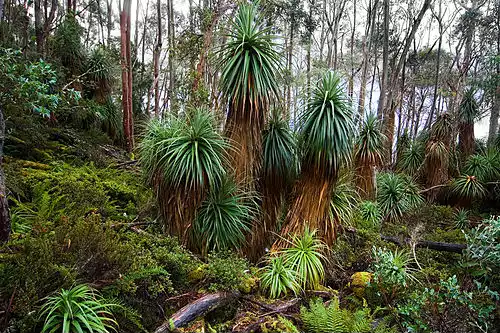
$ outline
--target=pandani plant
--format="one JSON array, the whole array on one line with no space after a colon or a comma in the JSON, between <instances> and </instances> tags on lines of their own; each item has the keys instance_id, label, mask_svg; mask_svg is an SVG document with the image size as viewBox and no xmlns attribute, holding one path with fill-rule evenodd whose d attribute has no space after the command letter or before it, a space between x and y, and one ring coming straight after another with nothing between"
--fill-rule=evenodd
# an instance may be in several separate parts
<instances>
[{"instance_id":1,"label":"pandani plant","mask_svg":"<svg viewBox=\"0 0 500 333\"><path fill-rule=\"evenodd\" d=\"M301 117L300 139L301 143L301 173L294 189L294 198L286 218L284 227L281 232L282 238L286 238L290 234L302 234L306 224L312 229L317 229L319 237L329 245L334 242L339 221L331 217L330 210L331 195L338 177L341 165L350 161L352 146L352 136L354 131L353 112L351 105L342 83L340 76L332 71L327 71L323 76L312 91L312 95ZM287 245L278 240L274 245L274 250Z\"/></svg>"},{"instance_id":2,"label":"pandani plant","mask_svg":"<svg viewBox=\"0 0 500 333\"><path fill-rule=\"evenodd\" d=\"M216 188L209 190L204 201L201 204L196 213L193 230L196 243L201 246L200 252L205 255L210 251L238 250L245 241L246 234L250 231L251 223L257 217L258 211L254 195L239 189L233 181L229 179L224 179L222 183Z\"/></svg>"},{"instance_id":3,"label":"pandani plant","mask_svg":"<svg viewBox=\"0 0 500 333\"><path fill-rule=\"evenodd\" d=\"M423 164L425 152L425 145L420 141L416 140L411 142L401 154L401 158L399 160L397 164L397 170L401 172L405 173L413 177L418 177L419 173L421 170Z\"/></svg>"},{"instance_id":4,"label":"pandani plant","mask_svg":"<svg viewBox=\"0 0 500 333\"><path fill-rule=\"evenodd\" d=\"M251 244L258 250L263 250L270 245L272 234L277 231L278 223L290 191L298 172L297 142L294 134L291 130L287 121L281 117L281 114L278 109L274 109L269 119L263 134L263 161L260 180L260 188L262 203L262 223L255 226L253 231Z\"/></svg>"},{"instance_id":5,"label":"pandani plant","mask_svg":"<svg viewBox=\"0 0 500 333\"><path fill-rule=\"evenodd\" d=\"M382 164L382 157L385 145L386 138L382 130L381 125L376 115L377 114L368 114L362 125L361 131L357 139L355 150L355 156L356 184L360 191L361 196L365 199L373 199L375 194L375 169Z\"/></svg>"},{"instance_id":6,"label":"pandani plant","mask_svg":"<svg viewBox=\"0 0 500 333\"><path fill-rule=\"evenodd\" d=\"M271 33L271 27L264 25L264 21L258 13L257 4L242 4L238 9L228 34L228 41L219 51L221 58L219 66L221 72L220 87L223 96L228 104L228 109L225 130L226 135L231 141L235 148L230 154L230 159L234 169L236 182L252 187L256 178L260 174L262 147L262 132L269 108L280 95L277 80L277 74L280 68L280 56L276 49L275 37Z\"/></svg>"},{"instance_id":7,"label":"pandani plant","mask_svg":"<svg viewBox=\"0 0 500 333\"><path fill-rule=\"evenodd\" d=\"M330 217L335 223L337 225L350 226L352 220L353 220L356 209L360 200L360 196L354 182L352 172L343 169L340 174L331 193L330 210Z\"/></svg>"},{"instance_id":8,"label":"pandani plant","mask_svg":"<svg viewBox=\"0 0 500 333\"><path fill-rule=\"evenodd\" d=\"M105 104L110 95L112 90L112 86L115 81L117 72L117 65L112 56L111 52L103 46L99 46L92 51L87 60L87 64L86 64L89 80L92 85L91 89L97 102L100 104Z\"/></svg>"},{"instance_id":9,"label":"pandani plant","mask_svg":"<svg viewBox=\"0 0 500 333\"><path fill-rule=\"evenodd\" d=\"M164 222L165 231L180 238L185 243L189 243L191 231L196 212L209 191L217 191L226 175L226 167L228 163L227 151L231 149L227 140L217 132L212 114L204 109L195 109L184 117L172 118L165 121L152 120L147 126L145 135L140 145L140 161L147 180L154 187L154 193L158 202L160 214ZM190 247L195 247L193 243Z\"/></svg>"},{"instance_id":10,"label":"pandani plant","mask_svg":"<svg viewBox=\"0 0 500 333\"><path fill-rule=\"evenodd\" d=\"M459 118L459 150L461 154L462 160L466 160L469 156L473 154L475 149L474 123L479 117L480 113L478 104L475 98L475 90L471 88L466 91L463 97L462 101L460 105L458 114Z\"/></svg>"},{"instance_id":11,"label":"pandani plant","mask_svg":"<svg viewBox=\"0 0 500 333\"><path fill-rule=\"evenodd\" d=\"M45 318L42 333L51 332L71 333L72 332L86 332L107 333L111 331L116 331L117 323L114 319L111 309L118 306L117 304L107 304L97 292L86 285L79 285L67 290L63 289L54 295L47 298L45 303L41 309L41 317Z\"/></svg>"},{"instance_id":12,"label":"pandani plant","mask_svg":"<svg viewBox=\"0 0 500 333\"><path fill-rule=\"evenodd\" d=\"M412 178L409 175L386 172L388 173L382 173L377 176L377 204L384 220L398 220L406 213L416 208L424 202L419 188Z\"/></svg>"},{"instance_id":13,"label":"pandani plant","mask_svg":"<svg viewBox=\"0 0 500 333\"><path fill-rule=\"evenodd\" d=\"M445 113L439 116L431 128L425 149L425 154L423 168L423 175L425 178L425 184L427 188L433 188L426 192L429 201L435 201L439 192L439 188L434 188L436 186L446 184L450 178L449 173L449 169L453 131L453 127L451 117L449 114Z\"/></svg>"}]
</instances>

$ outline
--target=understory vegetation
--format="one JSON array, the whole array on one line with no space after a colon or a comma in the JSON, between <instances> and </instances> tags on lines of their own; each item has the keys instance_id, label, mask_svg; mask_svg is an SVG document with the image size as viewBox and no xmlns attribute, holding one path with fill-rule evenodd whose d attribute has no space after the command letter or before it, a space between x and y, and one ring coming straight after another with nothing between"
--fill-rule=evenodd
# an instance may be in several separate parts
<instances>
[{"instance_id":1,"label":"understory vegetation","mask_svg":"<svg viewBox=\"0 0 500 333\"><path fill-rule=\"evenodd\" d=\"M17 333L151 332L374 333L420 332L425 333L499 333L500 316L500 138L486 142L474 139L474 123L479 118L481 102L472 89L465 89L456 109L430 116L429 126L409 135L405 129L396 139L384 127L387 120L374 113L359 112L346 87L350 84L338 70L322 70L310 77L298 118L286 113L280 84L287 80L281 46L275 37L272 23L264 19L260 2L236 4L224 46L202 58L216 63L219 82L216 99L204 98L204 86L196 87L181 104L181 95L198 78L195 73L178 87L179 100L160 111L149 108L158 81L143 78L145 64L136 53L119 81L121 55L118 42L87 49L82 43L84 31L71 7L58 25L33 38L46 39L37 51L17 45L19 37L3 38L5 26L0 14L0 146L0 300L0 332ZM119 87L132 71L139 78L121 93ZM127 116L126 106L136 113Z\"/></svg>"}]
</instances>

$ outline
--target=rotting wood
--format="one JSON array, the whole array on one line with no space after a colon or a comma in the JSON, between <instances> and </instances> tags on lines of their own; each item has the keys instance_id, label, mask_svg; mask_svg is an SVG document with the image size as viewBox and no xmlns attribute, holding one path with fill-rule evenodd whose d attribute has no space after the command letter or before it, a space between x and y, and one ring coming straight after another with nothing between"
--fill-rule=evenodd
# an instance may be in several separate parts
<instances>
[{"instance_id":1,"label":"rotting wood","mask_svg":"<svg viewBox=\"0 0 500 333\"><path fill-rule=\"evenodd\" d=\"M166 333L170 332L174 329L186 326L191 322L222 306L227 305L237 300L242 295L238 292L218 292L216 293L208 294L188 304L176 312L171 317L155 330L155 333Z\"/></svg>"}]
</instances>

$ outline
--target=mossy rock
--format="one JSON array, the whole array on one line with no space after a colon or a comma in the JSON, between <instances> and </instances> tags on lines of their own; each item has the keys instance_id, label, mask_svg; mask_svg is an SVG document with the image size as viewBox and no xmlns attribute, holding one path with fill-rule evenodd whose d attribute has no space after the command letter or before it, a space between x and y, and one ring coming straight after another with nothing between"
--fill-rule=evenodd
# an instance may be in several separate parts
<instances>
[{"instance_id":1,"label":"mossy rock","mask_svg":"<svg viewBox=\"0 0 500 333\"><path fill-rule=\"evenodd\" d=\"M366 288L368 286L372 279L373 274L369 272L357 272L352 275L352 281L350 285L355 295L361 298L364 297Z\"/></svg>"},{"instance_id":2,"label":"mossy rock","mask_svg":"<svg viewBox=\"0 0 500 333\"><path fill-rule=\"evenodd\" d=\"M245 294L248 294L257 289L259 280L257 277L249 276L247 276L243 278L241 283L238 288L239 291Z\"/></svg>"},{"instance_id":3,"label":"mossy rock","mask_svg":"<svg viewBox=\"0 0 500 333\"><path fill-rule=\"evenodd\" d=\"M280 316L276 318L268 316L266 316L264 322L260 326L262 333L299 333L298 329L294 326L292 322Z\"/></svg>"},{"instance_id":4,"label":"mossy rock","mask_svg":"<svg viewBox=\"0 0 500 333\"><path fill-rule=\"evenodd\" d=\"M188 273L188 280L190 283L194 283L200 281L206 277L207 273L207 266L209 265L204 264L197 267L197 268L193 270Z\"/></svg>"}]
</instances>

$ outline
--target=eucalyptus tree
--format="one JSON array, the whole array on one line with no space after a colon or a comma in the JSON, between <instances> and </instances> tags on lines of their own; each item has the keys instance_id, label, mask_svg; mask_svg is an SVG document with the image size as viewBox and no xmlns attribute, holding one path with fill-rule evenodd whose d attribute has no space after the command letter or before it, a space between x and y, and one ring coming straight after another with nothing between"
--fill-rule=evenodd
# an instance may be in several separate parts
<instances>
[{"instance_id":1,"label":"eucalyptus tree","mask_svg":"<svg viewBox=\"0 0 500 333\"><path fill-rule=\"evenodd\" d=\"M120 36L121 54L122 76L122 95L123 117L123 130L126 148L128 152L131 152L134 147L134 133L132 105L132 72L131 49L131 43L130 39L131 29L131 0L125 0L120 11Z\"/></svg>"}]
</instances>

